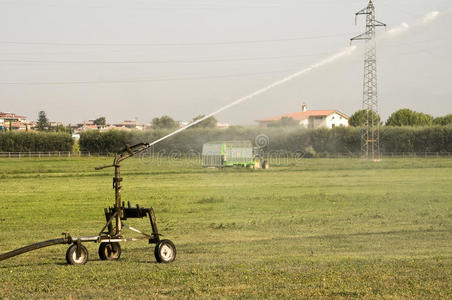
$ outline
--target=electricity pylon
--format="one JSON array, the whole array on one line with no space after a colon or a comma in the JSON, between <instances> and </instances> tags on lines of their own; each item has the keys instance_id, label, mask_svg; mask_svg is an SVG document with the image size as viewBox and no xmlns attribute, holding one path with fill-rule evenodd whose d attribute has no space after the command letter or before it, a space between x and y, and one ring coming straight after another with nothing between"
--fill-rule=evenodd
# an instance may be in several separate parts
<instances>
[{"instance_id":1,"label":"electricity pylon","mask_svg":"<svg viewBox=\"0 0 452 300\"><path fill-rule=\"evenodd\" d=\"M386 28L386 24L376 20L375 15L375 7L372 0L370 0L367 7L361 10L355 14L355 23L356 25L358 15L366 15L366 32L351 39L351 42L357 40L365 40L364 70L363 97L362 108L365 112L365 123L361 135L361 150L363 158L375 160L380 158L379 124L380 121L377 119L378 113L377 82L376 42L376 27L382 26Z\"/></svg>"}]
</instances>

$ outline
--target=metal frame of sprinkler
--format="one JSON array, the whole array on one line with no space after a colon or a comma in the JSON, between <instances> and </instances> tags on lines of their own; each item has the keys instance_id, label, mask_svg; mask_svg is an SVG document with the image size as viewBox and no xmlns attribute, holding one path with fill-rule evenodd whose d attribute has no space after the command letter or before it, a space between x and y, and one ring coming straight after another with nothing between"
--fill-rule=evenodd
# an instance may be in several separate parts
<instances>
[{"instance_id":1,"label":"metal frame of sprinkler","mask_svg":"<svg viewBox=\"0 0 452 300\"><path fill-rule=\"evenodd\" d=\"M372 0L370 0L367 7L361 10L355 14L355 23L356 25L358 15L366 15L366 32L351 39L351 42L358 40L365 40L366 44L364 58L364 70L363 93L363 97L362 108L365 112L365 123L361 135L361 152L364 159L380 160L380 141L379 134L380 120L377 119L378 113L377 82L377 70L376 47L376 42L375 38L376 34L376 27L386 27L386 24L376 20L375 15L375 7Z\"/></svg>"},{"instance_id":2,"label":"metal frame of sprinkler","mask_svg":"<svg viewBox=\"0 0 452 300\"><path fill-rule=\"evenodd\" d=\"M93 242L100 243L98 253L101 260L118 260L121 255L121 247L119 243L140 240L148 240L149 244L156 244L154 251L155 259L160 263L169 263L175 260L176 254L176 249L173 243L168 239L161 240L158 231L154 212L153 208L131 207L129 202L127 208L121 200L121 185L122 179L120 175L120 163L124 160L134 155L144 151L151 147L151 144L140 143L133 146L127 146L116 154L112 165L110 165L94 168L98 170L110 167L114 167L113 187L115 192L115 201L114 206L104 209L106 223L97 236L72 237L65 232L63 238L56 239L40 242L5 253L0 255L0 261L34 250L53 245L62 244L73 244L67 249L66 256L67 263L72 265L85 264L88 259L88 251L82 243L87 242ZM124 224L123 221L131 218L143 218L149 217L152 233L145 233L139 230ZM128 229L137 233L141 234L141 237L127 238L124 237L124 228Z\"/></svg>"}]
</instances>

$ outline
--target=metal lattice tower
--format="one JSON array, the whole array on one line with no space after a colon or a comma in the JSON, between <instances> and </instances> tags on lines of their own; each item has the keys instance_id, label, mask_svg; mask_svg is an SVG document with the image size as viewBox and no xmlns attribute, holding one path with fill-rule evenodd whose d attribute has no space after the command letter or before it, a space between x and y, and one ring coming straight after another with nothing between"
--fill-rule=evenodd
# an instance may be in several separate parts
<instances>
[{"instance_id":1,"label":"metal lattice tower","mask_svg":"<svg viewBox=\"0 0 452 300\"><path fill-rule=\"evenodd\" d=\"M358 15L366 15L366 32L351 39L351 41L358 40L366 40L364 59L364 73L362 109L366 112L365 117L365 123L361 135L361 150L363 158L375 160L380 158L379 135L379 120L375 118L378 114L377 81L376 43L375 37L376 35L376 27L387 25L375 19L375 7L372 0L370 0L367 7L361 10L355 14L355 23L356 23Z\"/></svg>"}]
</instances>

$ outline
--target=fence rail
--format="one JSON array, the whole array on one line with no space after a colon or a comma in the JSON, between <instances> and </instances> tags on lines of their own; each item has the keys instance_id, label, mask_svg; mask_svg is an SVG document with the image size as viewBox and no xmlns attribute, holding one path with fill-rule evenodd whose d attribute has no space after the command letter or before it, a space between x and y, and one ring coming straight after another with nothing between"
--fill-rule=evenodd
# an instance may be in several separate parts
<instances>
[{"instance_id":1,"label":"fence rail","mask_svg":"<svg viewBox=\"0 0 452 300\"><path fill-rule=\"evenodd\" d=\"M379 155L383 158L419 158L426 157L424 158L433 157L452 157L452 152L384 152ZM312 156L303 156L306 158L310 157L315 158L358 158L362 157L360 153L318 153Z\"/></svg>"},{"instance_id":2,"label":"fence rail","mask_svg":"<svg viewBox=\"0 0 452 300\"><path fill-rule=\"evenodd\" d=\"M114 156L114 153L93 153L85 151L78 152L62 151L52 151L48 152L0 152L0 158L25 158L66 157L109 157ZM297 159L320 158L361 158L361 153L319 153L313 154L301 152L289 152L282 150L264 153L264 158L271 160L286 159ZM452 157L452 152L386 152L381 154L381 158L427 158ZM185 154L180 152L164 151L147 153L137 155L137 157L154 159L165 158L177 160L180 159L186 159L201 158L201 153L196 152L192 152Z\"/></svg>"},{"instance_id":3,"label":"fence rail","mask_svg":"<svg viewBox=\"0 0 452 300\"><path fill-rule=\"evenodd\" d=\"M39 157L37 158L46 157L87 157L94 156L89 152L79 152L75 153L68 151L51 151L49 152L0 152L0 158L20 158L35 157L33 158Z\"/></svg>"}]
</instances>

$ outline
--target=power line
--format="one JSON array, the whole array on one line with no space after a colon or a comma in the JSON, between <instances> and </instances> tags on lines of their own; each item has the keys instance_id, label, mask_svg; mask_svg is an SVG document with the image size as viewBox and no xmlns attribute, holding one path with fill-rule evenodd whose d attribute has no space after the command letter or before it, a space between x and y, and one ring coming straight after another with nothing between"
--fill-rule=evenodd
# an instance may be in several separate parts
<instances>
[{"instance_id":1,"label":"power line","mask_svg":"<svg viewBox=\"0 0 452 300\"><path fill-rule=\"evenodd\" d=\"M129 1L127 6L113 6L114 8L118 8L130 10L153 10L173 10L177 9L184 10L212 9L248 9L269 8L278 7L277 5L267 4L247 4L243 3L241 6L235 5L227 5L227 2L221 5L215 4L200 4L192 5L192 3L186 7L178 5L164 6L149 5L141 6L130 6ZM27 3L17 3L19 2L14 0L12 1L0 1L0 5L9 5L36 6L42 7L69 9L73 8L92 9L103 9L112 8L112 4L103 5L99 4L79 5L66 5L61 3L53 4L46 4L42 3L43 1L38 2L34 3L29 2Z\"/></svg>"},{"instance_id":2,"label":"power line","mask_svg":"<svg viewBox=\"0 0 452 300\"><path fill-rule=\"evenodd\" d=\"M272 39L250 40L223 41L211 42L200 42L196 43L192 42L184 43L80 43L46 42L17 41L0 41L0 44L15 45L33 45L56 46L104 46L108 47L112 46L119 47L133 47L137 46L152 47L168 47L191 46L212 46L219 45L242 44L253 44L264 43L283 42L290 41L309 40L322 39L336 37L345 37L345 34L335 34L333 35L314 36L304 37L282 38Z\"/></svg>"},{"instance_id":3,"label":"power line","mask_svg":"<svg viewBox=\"0 0 452 300\"><path fill-rule=\"evenodd\" d=\"M204 63L217 62L229 62L252 61L299 58L304 57L312 57L328 55L332 54L332 52L325 52L323 53L313 53L300 55L284 56L253 57L243 58L220 58L204 59L182 60L139 60L109 61L108 60L102 61L68 60L50 60L28 59L0 59L0 63L17 63L62 64L169 64L173 63L178 64ZM397 45L411 45L417 43L424 43L427 41L415 41L417 42L403 43L390 43ZM409 53L423 52L430 49L436 49L439 47L435 46L434 47L426 48L425 47L421 50L410 51ZM441 46L441 49L452 47L452 44L448 43Z\"/></svg>"},{"instance_id":4,"label":"power line","mask_svg":"<svg viewBox=\"0 0 452 300\"><path fill-rule=\"evenodd\" d=\"M292 72L295 70L293 69L286 69L282 70L278 70L265 72L253 73L231 74L222 75L204 76L180 77L166 78L144 79L138 79L110 80L88 81L60 81L38 82L0 82L0 85L72 85L95 84L104 84L127 83L135 83L158 82L183 81L209 79L230 78L256 76L274 74Z\"/></svg>"},{"instance_id":5,"label":"power line","mask_svg":"<svg viewBox=\"0 0 452 300\"><path fill-rule=\"evenodd\" d=\"M61 64L155 64L176 63L183 64L211 62L224 62L247 61L272 60L277 59L299 58L302 57L323 56L332 54L332 52L328 52L324 53L314 53L301 55L285 56L256 57L240 58L221 58L207 59L185 60L161 60L139 61L130 60L118 61L92 61L54 60L45 60L23 59L0 59L0 64L1 62L8 63L38 63Z\"/></svg>"},{"instance_id":6,"label":"power line","mask_svg":"<svg viewBox=\"0 0 452 300\"><path fill-rule=\"evenodd\" d=\"M177 77L161 78L147 79L132 79L110 80L86 81L64 81L34 82L0 82L0 85L72 85L95 84L104 84L127 83L135 83L158 82L183 81L226 78L244 77L265 75L282 73L285 72L293 72L293 69L283 69L274 71L251 73L228 74L222 75L205 76ZM392 56L396 56L427 52L428 49L424 49L422 50L414 51L397 53L393 53Z\"/></svg>"},{"instance_id":7,"label":"power line","mask_svg":"<svg viewBox=\"0 0 452 300\"><path fill-rule=\"evenodd\" d=\"M30 59L0 59L0 63L32 63L55 64L168 64L172 63L183 64L211 62L257 61L264 60L287 59L305 57L313 57L333 54L331 52L326 52L322 53L311 53L299 55L257 57L235 58L214 58L202 59L180 60L125 60L121 61L97 60L90 61L82 60L52 60ZM435 39L406 42L394 42L392 41L388 42L383 46L402 45L425 44L434 41L438 41ZM440 49L449 48L452 44L447 43L442 45ZM0 55L5 55L23 54L20 53L0 53ZM427 49L416 51L411 51L408 53L413 53L422 52ZM431 48L436 49L439 47L434 44ZM23 53L24 54L29 54L33 55L35 53ZM51 53L40 53L43 54L53 54ZM52 53L56 55L60 53ZM77 52L73 53L77 55Z\"/></svg>"}]
</instances>

